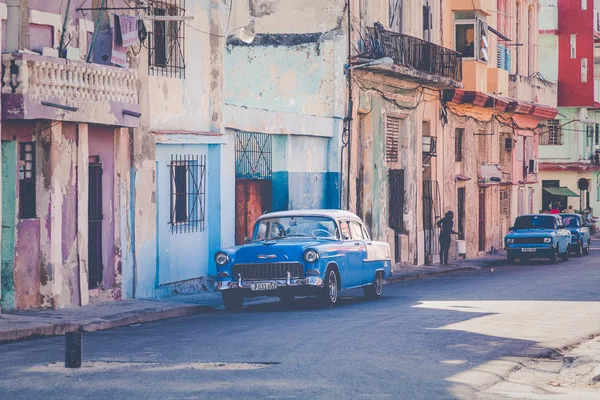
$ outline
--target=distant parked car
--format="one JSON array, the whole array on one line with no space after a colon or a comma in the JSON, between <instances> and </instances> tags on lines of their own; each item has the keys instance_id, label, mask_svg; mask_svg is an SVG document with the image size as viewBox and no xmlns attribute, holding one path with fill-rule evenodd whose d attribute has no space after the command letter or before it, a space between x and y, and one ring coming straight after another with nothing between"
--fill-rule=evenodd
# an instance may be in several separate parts
<instances>
[{"instance_id":1,"label":"distant parked car","mask_svg":"<svg viewBox=\"0 0 600 400\"><path fill-rule=\"evenodd\" d=\"M589 254L589 247L591 243L590 229L586 224L582 216L578 214L566 214L559 214L562 218L565 228L570 231L571 235L570 251L574 253L578 256L587 255Z\"/></svg>"},{"instance_id":2,"label":"distant parked car","mask_svg":"<svg viewBox=\"0 0 600 400\"><path fill-rule=\"evenodd\" d=\"M216 289L221 291L224 304L227 309L241 309L245 297L266 296L278 296L282 302L290 302L297 296L316 295L325 307L337 304L339 291L362 287L367 297L376 298L381 296L384 279L388 279L391 271L391 252L388 243L372 241L364 224L357 216L349 212L336 210L303 210L271 213L263 215L256 220L252 239L244 245L221 250L214 255L217 269Z\"/></svg>"},{"instance_id":3,"label":"distant parked car","mask_svg":"<svg viewBox=\"0 0 600 400\"><path fill-rule=\"evenodd\" d=\"M510 233L505 236L505 247L507 251L507 255L509 263L514 263L517 258L523 261L533 258L549 258L552 263L556 262L559 257L564 260L568 260L571 240L571 232L564 227L562 217L557 214L553 215L547 214L533 214L529 215L523 215L516 218L514 226L509 229Z\"/></svg>"}]
</instances>

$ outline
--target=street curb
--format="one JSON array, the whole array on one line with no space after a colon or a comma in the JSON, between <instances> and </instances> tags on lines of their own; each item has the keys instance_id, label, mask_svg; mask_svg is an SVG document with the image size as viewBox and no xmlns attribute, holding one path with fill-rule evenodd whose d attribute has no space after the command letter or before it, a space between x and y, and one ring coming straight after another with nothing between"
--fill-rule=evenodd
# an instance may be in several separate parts
<instances>
[{"instance_id":1,"label":"street curb","mask_svg":"<svg viewBox=\"0 0 600 400\"><path fill-rule=\"evenodd\" d=\"M427 277L439 276L453 273L469 271L480 269L481 267L472 266L470 267L463 267L441 271L422 272L408 275L396 275L398 276L391 275L387 280L388 283L395 282L399 282L411 280L421 279Z\"/></svg>"},{"instance_id":2,"label":"street curb","mask_svg":"<svg viewBox=\"0 0 600 400\"><path fill-rule=\"evenodd\" d=\"M175 318L184 317L215 312L216 308L210 306L190 305L186 305L160 310L154 310L142 312L136 311L132 311L126 312L114 319L99 319L95 321L83 323L78 322L52 323L42 323L35 326L0 332L0 343L12 342L27 339L43 337L60 336L70 332L81 330L84 332L92 332L111 329L136 324L146 323Z\"/></svg>"}]
</instances>

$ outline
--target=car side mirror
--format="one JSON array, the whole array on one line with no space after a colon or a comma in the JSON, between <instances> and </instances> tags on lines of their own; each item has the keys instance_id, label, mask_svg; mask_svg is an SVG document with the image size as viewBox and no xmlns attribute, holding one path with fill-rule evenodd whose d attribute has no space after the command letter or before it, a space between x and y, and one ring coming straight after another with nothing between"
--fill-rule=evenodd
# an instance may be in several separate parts
<instances>
[{"instance_id":1,"label":"car side mirror","mask_svg":"<svg viewBox=\"0 0 600 400\"><path fill-rule=\"evenodd\" d=\"M514 226L513 228L512 226L507 229L512 232L513 230L514 232Z\"/></svg>"},{"instance_id":2,"label":"car side mirror","mask_svg":"<svg viewBox=\"0 0 600 400\"><path fill-rule=\"evenodd\" d=\"M344 234L342 236L343 240L349 240L350 238L348 235Z\"/></svg>"},{"instance_id":3,"label":"car side mirror","mask_svg":"<svg viewBox=\"0 0 600 400\"><path fill-rule=\"evenodd\" d=\"M251 242L250 238L246 237L244 239L244 244L249 244Z\"/></svg>"}]
</instances>

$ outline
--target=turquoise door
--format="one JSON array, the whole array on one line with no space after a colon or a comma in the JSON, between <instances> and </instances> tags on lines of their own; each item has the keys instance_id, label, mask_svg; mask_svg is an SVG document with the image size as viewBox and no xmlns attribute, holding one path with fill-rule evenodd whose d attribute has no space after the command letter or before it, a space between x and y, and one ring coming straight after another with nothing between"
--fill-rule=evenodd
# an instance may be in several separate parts
<instances>
[{"instance_id":1,"label":"turquoise door","mask_svg":"<svg viewBox=\"0 0 600 400\"><path fill-rule=\"evenodd\" d=\"M17 141L1 141L2 181L2 225L0 267L0 306L5 309L14 309L14 273L15 232L16 210L16 203L17 199L16 192Z\"/></svg>"}]
</instances>

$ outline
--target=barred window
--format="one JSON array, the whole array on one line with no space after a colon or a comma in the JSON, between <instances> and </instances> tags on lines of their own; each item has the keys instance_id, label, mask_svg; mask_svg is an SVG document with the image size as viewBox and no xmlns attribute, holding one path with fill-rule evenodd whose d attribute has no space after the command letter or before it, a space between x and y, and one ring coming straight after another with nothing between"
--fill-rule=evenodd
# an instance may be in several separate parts
<instances>
[{"instance_id":1,"label":"barred window","mask_svg":"<svg viewBox=\"0 0 600 400\"><path fill-rule=\"evenodd\" d=\"M562 130L559 124L559 120L549 120L545 122L545 127L539 137L539 145L563 145L563 135Z\"/></svg>"},{"instance_id":2,"label":"barred window","mask_svg":"<svg viewBox=\"0 0 600 400\"><path fill-rule=\"evenodd\" d=\"M182 233L204 231L205 226L206 182L206 156L172 155L169 167L171 176L170 183L171 194L170 199L170 224L172 233Z\"/></svg>"},{"instance_id":3,"label":"barred window","mask_svg":"<svg viewBox=\"0 0 600 400\"><path fill-rule=\"evenodd\" d=\"M20 149L19 172L19 219L36 218L36 203L35 160L35 142L20 142Z\"/></svg>"},{"instance_id":4,"label":"barred window","mask_svg":"<svg viewBox=\"0 0 600 400\"><path fill-rule=\"evenodd\" d=\"M508 189L503 189L501 190L500 191L500 202L501 214L504 216L509 216L510 214L510 190Z\"/></svg>"},{"instance_id":5,"label":"barred window","mask_svg":"<svg viewBox=\"0 0 600 400\"><path fill-rule=\"evenodd\" d=\"M155 20L153 23L153 28L148 40L149 70L150 75L180 78L185 79L185 24L183 20ZM177 17L182 17L185 13L185 0L154 0L153 5L154 16Z\"/></svg>"},{"instance_id":6,"label":"barred window","mask_svg":"<svg viewBox=\"0 0 600 400\"><path fill-rule=\"evenodd\" d=\"M463 143L464 129L462 128L456 128L455 133L455 161L458 162L462 161L463 155Z\"/></svg>"}]
</instances>

